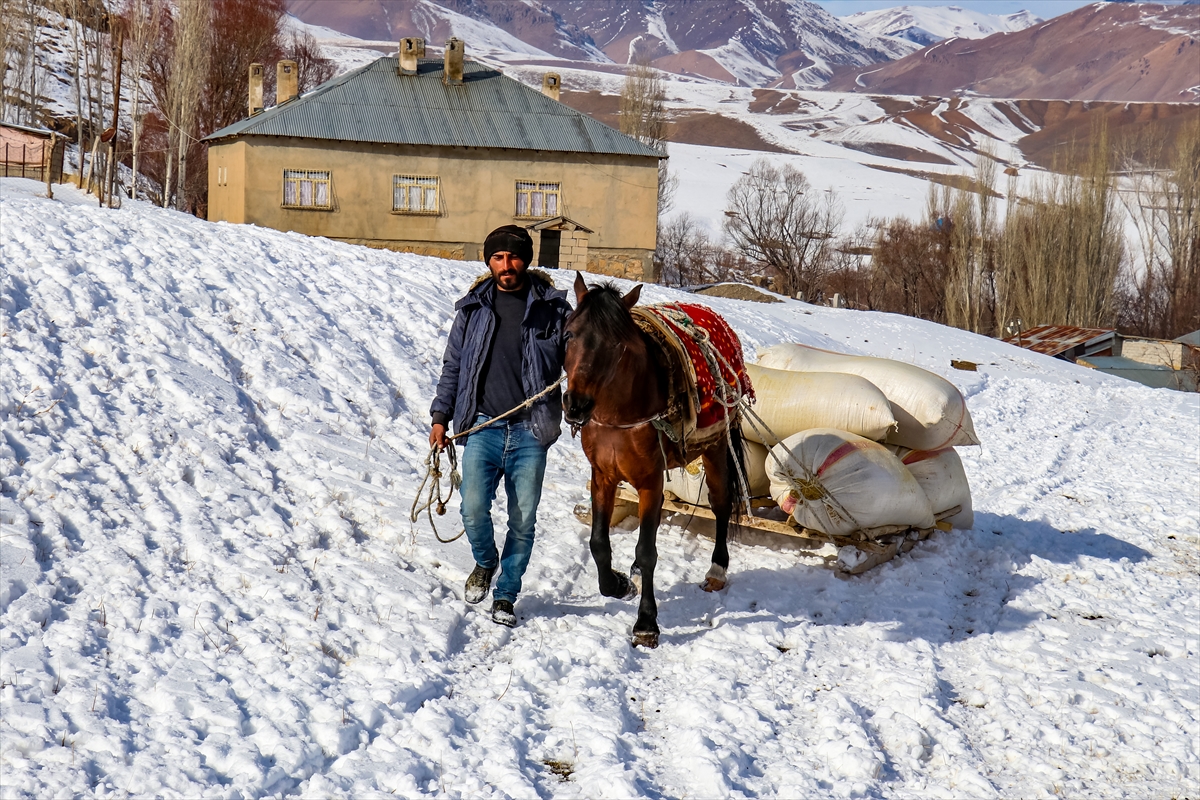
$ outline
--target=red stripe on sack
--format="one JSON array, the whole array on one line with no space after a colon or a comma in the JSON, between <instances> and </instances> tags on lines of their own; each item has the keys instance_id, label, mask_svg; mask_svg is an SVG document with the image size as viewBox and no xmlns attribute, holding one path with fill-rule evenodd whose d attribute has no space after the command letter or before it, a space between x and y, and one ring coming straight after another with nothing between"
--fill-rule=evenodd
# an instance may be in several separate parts
<instances>
[{"instance_id":1,"label":"red stripe on sack","mask_svg":"<svg viewBox=\"0 0 1200 800\"><path fill-rule=\"evenodd\" d=\"M908 454L902 459L902 463L906 465L914 464L926 460L938 457L951 447L932 450L922 450L913 451Z\"/></svg>"},{"instance_id":2,"label":"red stripe on sack","mask_svg":"<svg viewBox=\"0 0 1200 800\"><path fill-rule=\"evenodd\" d=\"M860 449L861 443L853 442L845 442L831 453L817 470L816 473L818 477L822 476L825 471L847 455L856 450Z\"/></svg>"}]
</instances>

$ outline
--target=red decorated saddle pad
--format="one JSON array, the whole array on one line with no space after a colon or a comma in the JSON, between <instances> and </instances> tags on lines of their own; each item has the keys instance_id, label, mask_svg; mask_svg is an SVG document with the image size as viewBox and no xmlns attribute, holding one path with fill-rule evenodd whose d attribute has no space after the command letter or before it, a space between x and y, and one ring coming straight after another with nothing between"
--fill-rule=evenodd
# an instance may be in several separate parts
<instances>
[{"instance_id":1,"label":"red decorated saddle pad","mask_svg":"<svg viewBox=\"0 0 1200 800\"><path fill-rule=\"evenodd\" d=\"M694 432L702 436L707 428L724 422L733 409L724 407L741 396L754 397L752 385L746 373L740 340L724 319L707 307L694 304L667 303L635 308L635 317L652 324L675 340L677 352L682 349L691 363L687 382L693 395L692 404L695 414Z\"/></svg>"}]
</instances>

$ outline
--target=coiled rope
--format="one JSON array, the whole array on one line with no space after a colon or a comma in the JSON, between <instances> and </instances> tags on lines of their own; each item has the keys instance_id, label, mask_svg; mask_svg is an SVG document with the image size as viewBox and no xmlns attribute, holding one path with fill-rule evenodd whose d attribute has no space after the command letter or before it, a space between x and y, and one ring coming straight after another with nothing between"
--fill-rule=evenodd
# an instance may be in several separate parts
<instances>
[{"instance_id":1,"label":"coiled rope","mask_svg":"<svg viewBox=\"0 0 1200 800\"><path fill-rule=\"evenodd\" d=\"M439 516L445 515L447 505L456 490L461 490L461 477L458 467L454 440L466 438L473 433L533 405L536 401L549 394L567 379L564 375L537 394L509 410L471 428L448 437L445 449L434 443L423 463L426 470L410 511L410 519L414 524L422 511L426 512L430 526L439 542L447 544L455 541L464 535L465 529L449 539L440 536L433 519L433 511ZM449 464L449 492L442 498L441 480L444 476L441 464L441 453L445 451ZM424 492L425 502L420 504Z\"/></svg>"}]
</instances>

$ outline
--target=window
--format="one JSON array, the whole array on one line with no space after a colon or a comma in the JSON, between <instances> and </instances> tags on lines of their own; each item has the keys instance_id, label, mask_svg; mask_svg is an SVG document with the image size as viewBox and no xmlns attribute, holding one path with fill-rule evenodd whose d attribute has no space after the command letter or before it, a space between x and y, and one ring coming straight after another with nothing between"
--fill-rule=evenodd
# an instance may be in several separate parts
<instances>
[{"instance_id":1,"label":"window","mask_svg":"<svg viewBox=\"0 0 1200 800\"><path fill-rule=\"evenodd\" d=\"M561 183L547 183L518 181L516 185L516 217L554 217L560 214L560 203Z\"/></svg>"},{"instance_id":2,"label":"window","mask_svg":"<svg viewBox=\"0 0 1200 800\"><path fill-rule=\"evenodd\" d=\"M228 168L224 166L217 166L217 186L228 186Z\"/></svg>"},{"instance_id":3,"label":"window","mask_svg":"<svg viewBox=\"0 0 1200 800\"><path fill-rule=\"evenodd\" d=\"M439 179L435 176L395 175L393 183L393 212L415 214L439 214Z\"/></svg>"},{"instance_id":4,"label":"window","mask_svg":"<svg viewBox=\"0 0 1200 800\"><path fill-rule=\"evenodd\" d=\"M330 171L284 170L284 192L283 207L325 209L331 208L331 175Z\"/></svg>"}]
</instances>

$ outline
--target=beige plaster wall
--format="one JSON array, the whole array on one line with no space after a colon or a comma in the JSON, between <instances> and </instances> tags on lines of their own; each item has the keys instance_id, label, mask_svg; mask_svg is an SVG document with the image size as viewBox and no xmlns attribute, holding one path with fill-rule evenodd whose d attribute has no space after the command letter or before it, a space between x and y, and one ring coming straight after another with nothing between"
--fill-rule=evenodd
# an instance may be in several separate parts
<instances>
[{"instance_id":1,"label":"beige plaster wall","mask_svg":"<svg viewBox=\"0 0 1200 800\"><path fill-rule=\"evenodd\" d=\"M590 237L589 269L597 248L623 253L638 251L639 266L655 248L658 176L656 159L650 158L484 149L364 144L253 136L209 147L209 219L248 223L377 246L465 258L479 258L479 245L488 232L503 224L527 224L536 220L516 218L516 182L528 180L562 184L560 212L596 231ZM282 209L284 169L330 170L333 210ZM397 214L392 212L392 179L395 174L436 175L440 180L440 215ZM228 168L228 186L217 186L217 167ZM618 271L607 274L622 274L630 267L623 260Z\"/></svg>"}]
</instances>

